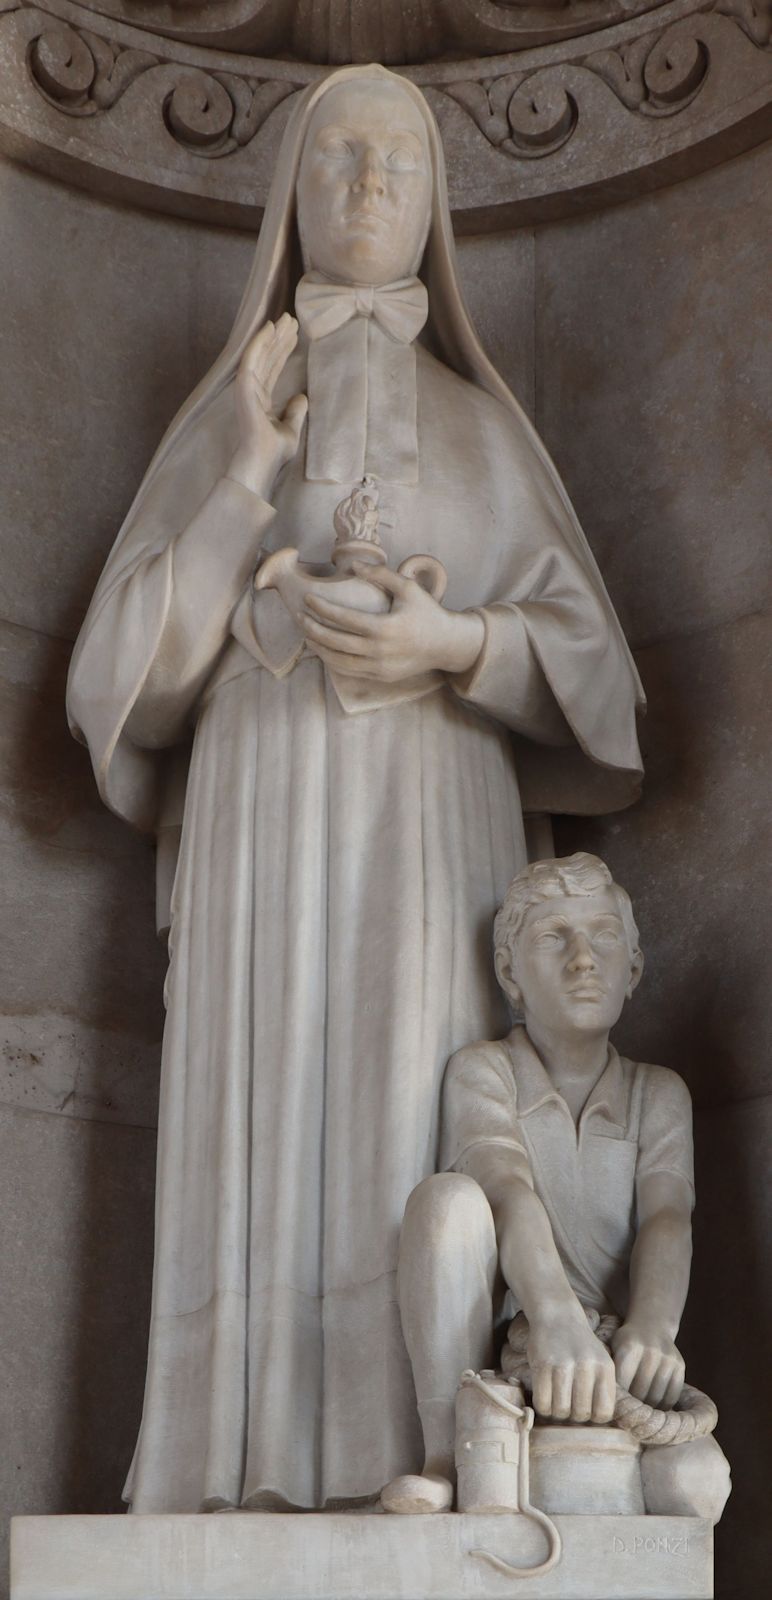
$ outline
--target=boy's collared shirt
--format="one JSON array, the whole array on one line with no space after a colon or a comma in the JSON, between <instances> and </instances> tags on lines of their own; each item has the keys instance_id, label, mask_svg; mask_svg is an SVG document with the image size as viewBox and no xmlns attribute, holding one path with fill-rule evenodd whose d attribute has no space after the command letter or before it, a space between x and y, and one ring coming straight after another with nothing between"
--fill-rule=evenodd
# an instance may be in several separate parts
<instances>
[{"instance_id":1,"label":"boy's collared shirt","mask_svg":"<svg viewBox=\"0 0 772 1600\"><path fill-rule=\"evenodd\" d=\"M642 1178L660 1170L684 1178L694 1194L691 1102L685 1083L668 1068L630 1062L609 1046L607 1064L575 1124L565 1100L555 1088L522 1025L503 1040L479 1042L456 1053L447 1066L443 1091L441 1167L466 1172L472 1150L486 1144L520 1152L527 1160L531 1182L549 1217L555 1243L570 1285L584 1306L625 1316L629 1292L629 1263L636 1230L636 1187ZM511 1292L505 1314L512 1315L520 1308Z\"/></svg>"}]
</instances>

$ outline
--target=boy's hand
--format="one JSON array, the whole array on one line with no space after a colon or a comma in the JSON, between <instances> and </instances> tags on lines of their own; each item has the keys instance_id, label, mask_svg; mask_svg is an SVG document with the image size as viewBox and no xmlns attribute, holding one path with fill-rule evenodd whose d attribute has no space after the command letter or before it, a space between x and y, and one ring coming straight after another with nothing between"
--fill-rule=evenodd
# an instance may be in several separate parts
<instances>
[{"instance_id":1,"label":"boy's hand","mask_svg":"<svg viewBox=\"0 0 772 1600\"><path fill-rule=\"evenodd\" d=\"M620 1327L612 1338L617 1382L637 1399L657 1408L670 1409L677 1403L683 1387L685 1374L684 1361L672 1340L635 1320L629 1320Z\"/></svg>"},{"instance_id":2,"label":"boy's hand","mask_svg":"<svg viewBox=\"0 0 772 1600\"><path fill-rule=\"evenodd\" d=\"M616 1395L616 1379L613 1361L604 1347L591 1331L581 1307L577 1306L576 1313L563 1311L553 1318L541 1318L531 1323L527 1352L532 1379L534 1409L540 1415L558 1421L609 1423L613 1414Z\"/></svg>"}]
</instances>

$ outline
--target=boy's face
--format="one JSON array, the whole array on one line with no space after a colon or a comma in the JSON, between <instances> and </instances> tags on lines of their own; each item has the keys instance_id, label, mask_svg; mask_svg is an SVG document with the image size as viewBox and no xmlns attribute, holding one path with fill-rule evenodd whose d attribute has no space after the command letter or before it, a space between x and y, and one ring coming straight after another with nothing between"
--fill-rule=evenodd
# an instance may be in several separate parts
<instances>
[{"instance_id":1,"label":"boy's face","mask_svg":"<svg viewBox=\"0 0 772 1600\"><path fill-rule=\"evenodd\" d=\"M527 1023L530 1018L553 1031L582 1034L607 1032L617 1021L626 998L639 979L641 966L633 962L617 897L611 888L587 897L554 897L531 907L516 940L511 958L512 983L520 998Z\"/></svg>"}]
</instances>

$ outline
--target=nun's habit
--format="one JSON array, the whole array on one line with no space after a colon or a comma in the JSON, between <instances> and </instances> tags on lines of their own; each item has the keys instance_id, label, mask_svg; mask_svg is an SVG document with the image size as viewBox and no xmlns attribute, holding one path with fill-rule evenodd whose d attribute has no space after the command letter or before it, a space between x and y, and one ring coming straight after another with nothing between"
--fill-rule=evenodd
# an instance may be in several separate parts
<instances>
[{"instance_id":1,"label":"nun's habit","mask_svg":"<svg viewBox=\"0 0 772 1600\"><path fill-rule=\"evenodd\" d=\"M121 815L158 835L162 898L185 795L181 845L173 887L160 1115L154 1286L145 1407L127 1495L135 1512L187 1512L230 1504L313 1507L375 1495L393 1475L421 1467L421 1434L393 1286L399 1226L409 1191L436 1167L438 1098L445 1060L462 1044L505 1031L489 953L491 919L511 877L525 862L522 810L605 812L635 798L640 766L634 721L641 689L621 631L562 486L538 438L480 348L457 285L440 140L422 96L402 83L425 116L434 169L433 209L421 284L407 284L411 315L394 323L395 300L320 324L314 277L302 284L297 307L304 334L282 380L278 403L309 385L309 426L297 457L280 478L270 507L224 475L238 440L232 384L241 354L263 320L293 306L298 273L293 194L304 134L318 97L350 73L378 76L382 68L338 72L303 94L288 125L249 283L229 344L164 438L108 561L75 650L68 693L72 728L89 744L102 797ZM272 612L250 590L259 552L295 544L306 560L328 559L334 510L364 466L378 476L390 566L419 551L439 557L450 575L446 605L479 608L487 631L482 655L470 673L413 691L347 695L308 654L288 672ZM329 408L343 345L368 363L368 405L360 406L356 448ZM401 403L388 398L394 371Z\"/></svg>"}]
</instances>

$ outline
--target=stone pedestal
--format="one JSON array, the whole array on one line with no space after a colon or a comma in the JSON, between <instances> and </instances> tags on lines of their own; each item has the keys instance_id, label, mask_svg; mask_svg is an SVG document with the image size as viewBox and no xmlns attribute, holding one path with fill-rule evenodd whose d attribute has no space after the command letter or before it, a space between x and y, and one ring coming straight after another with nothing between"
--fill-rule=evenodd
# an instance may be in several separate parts
<instances>
[{"instance_id":1,"label":"stone pedestal","mask_svg":"<svg viewBox=\"0 0 772 1600\"><path fill-rule=\"evenodd\" d=\"M514 1565L538 1565L545 1556L544 1534L523 1515L398 1517L382 1515L237 1513L232 1515L23 1517L13 1520L11 1600L497 1600L514 1593L522 1600L709 1600L712 1595L712 1529L709 1522L690 1518L581 1515L556 1516L564 1547L560 1564L539 1579L504 1577L480 1553L486 1551Z\"/></svg>"},{"instance_id":2,"label":"stone pedestal","mask_svg":"<svg viewBox=\"0 0 772 1600\"><path fill-rule=\"evenodd\" d=\"M637 1516L645 1513L640 1463L641 1447L628 1432L616 1427L553 1425L537 1424L530 1435L530 1497L532 1503L549 1513L569 1513Z\"/></svg>"}]
</instances>

